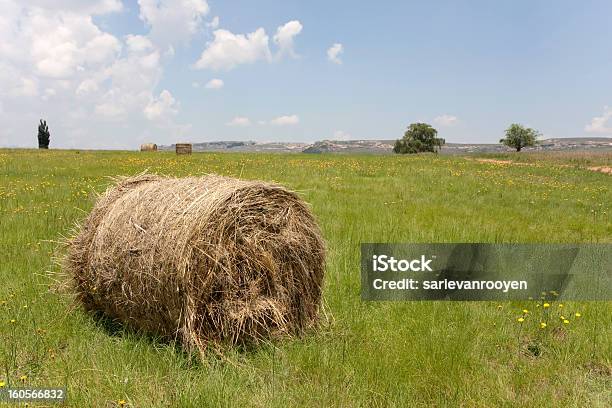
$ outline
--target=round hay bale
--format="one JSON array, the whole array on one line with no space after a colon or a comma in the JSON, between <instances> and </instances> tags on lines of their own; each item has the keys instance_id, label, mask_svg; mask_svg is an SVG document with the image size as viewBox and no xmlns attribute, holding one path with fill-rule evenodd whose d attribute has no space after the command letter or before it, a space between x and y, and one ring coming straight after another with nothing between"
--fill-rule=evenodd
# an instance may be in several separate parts
<instances>
[{"instance_id":1,"label":"round hay bale","mask_svg":"<svg viewBox=\"0 0 612 408\"><path fill-rule=\"evenodd\" d=\"M177 143L175 146L175 150L177 155L179 155L188 154L186 155L192 154L192 144L188 143Z\"/></svg>"},{"instance_id":2,"label":"round hay bale","mask_svg":"<svg viewBox=\"0 0 612 408\"><path fill-rule=\"evenodd\" d=\"M101 312L131 327L166 338L177 338L188 348L203 348L210 341L235 344L244 344L279 335L297 335L315 324L318 317L325 263L325 246L315 219L306 204L294 193L281 186L257 181L245 181L212 175L203 177L169 178L152 175L142 175L123 179L101 196L75 236L69 241L64 266L72 277L78 299L88 310Z\"/></svg>"},{"instance_id":3,"label":"round hay bale","mask_svg":"<svg viewBox=\"0 0 612 408\"><path fill-rule=\"evenodd\" d=\"M153 143L144 143L146 144L142 144L140 148L141 151L157 151L158 149L157 144Z\"/></svg>"}]
</instances>

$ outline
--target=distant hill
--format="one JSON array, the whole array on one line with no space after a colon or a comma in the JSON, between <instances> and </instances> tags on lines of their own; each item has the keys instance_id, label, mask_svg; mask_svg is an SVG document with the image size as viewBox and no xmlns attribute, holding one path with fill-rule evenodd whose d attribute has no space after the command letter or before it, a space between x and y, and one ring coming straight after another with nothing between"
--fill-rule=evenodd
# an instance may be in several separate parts
<instances>
[{"instance_id":1,"label":"distant hill","mask_svg":"<svg viewBox=\"0 0 612 408\"><path fill-rule=\"evenodd\" d=\"M209 152L281 152L285 153L290 152L303 152L301 151L310 145L306 143L281 142L277 143L264 143L252 141L216 141L212 142L208 142L192 143L192 151ZM161 146L160 150L175 150L175 144L168 146Z\"/></svg>"},{"instance_id":2,"label":"distant hill","mask_svg":"<svg viewBox=\"0 0 612 408\"><path fill-rule=\"evenodd\" d=\"M380 154L391 154L394 140L349 140L343 141L323 140L312 143L282 142L228 141L222 141L193 143L193 151L208 152L260 152L303 153L319 154L324 153L357 153ZM538 146L523 149L527 151L558 151L581 150L612 150L612 138L552 138L539 141ZM514 150L500 144L481 144L447 143L441 150L442 154L490 153L507 152ZM174 150L175 145L161 146L159 150Z\"/></svg>"}]
</instances>

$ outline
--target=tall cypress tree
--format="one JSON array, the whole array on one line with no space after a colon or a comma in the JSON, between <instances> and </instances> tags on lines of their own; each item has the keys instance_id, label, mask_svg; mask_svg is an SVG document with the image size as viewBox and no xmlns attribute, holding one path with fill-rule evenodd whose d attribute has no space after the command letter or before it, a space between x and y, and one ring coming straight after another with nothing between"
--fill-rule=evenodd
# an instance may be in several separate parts
<instances>
[{"instance_id":1,"label":"tall cypress tree","mask_svg":"<svg viewBox=\"0 0 612 408\"><path fill-rule=\"evenodd\" d=\"M46 121L43 121L41 118L38 128L38 139L39 149L48 149L49 147L50 139L50 135Z\"/></svg>"}]
</instances>

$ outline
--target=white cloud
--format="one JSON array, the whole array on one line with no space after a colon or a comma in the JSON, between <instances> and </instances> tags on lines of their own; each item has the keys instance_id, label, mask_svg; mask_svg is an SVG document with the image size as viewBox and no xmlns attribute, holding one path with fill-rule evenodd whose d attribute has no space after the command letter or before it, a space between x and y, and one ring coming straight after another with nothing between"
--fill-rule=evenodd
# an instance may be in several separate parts
<instances>
[{"instance_id":1,"label":"white cloud","mask_svg":"<svg viewBox=\"0 0 612 408\"><path fill-rule=\"evenodd\" d=\"M23 146L31 146L29 139L24 139L23 134L31 131L31 125L41 117L48 119L55 132L54 145L65 147L131 147L145 133L155 135L158 142L172 142L173 135L189 131L189 124L176 124L173 118L180 105L169 91L155 92L163 72L160 46L149 36L131 34L121 38L107 32L95 23L94 16L121 10L123 5L117 0L31 0L26 2L17 0L0 0L0 104L3 108L0 117L0 123L8 123L2 136L3 144ZM129 136L117 138L118 133Z\"/></svg>"},{"instance_id":2,"label":"white cloud","mask_svg":"<svg viewBox=\"0 0 612 408\"><path fill-rule=\"evenodd\" d=\"M456 125L459 119L455 116L447 114L443 114L434 118L434 123L440 126L450 127Z\"/></svg>"},{"instance_id":3,"label":"white cloud","mask_svg":"<svg viewBox=\"0 0 612 408\"><path fill-rule=\"evenodd\" d=\"M209 13L209 7L207 1L203 0L137 0L140 7L140 17L145 23L151 27L149 35L156 44L164 51L173 45L179 45L187 43L198 30L201 24L202 18Z\"/></svg>"},{"instance_id":4,"label":"white cloud","mask_svg":"<svg viewBox=\"0 0 612 408\"><path fill-rule=\"evenodd\" d=\"M214 30L215 28L216 30L219 26L220 21L218 16L215 16L208 24L207 22L207 27L208 27Z\"/></svg>"},{"instance_id":5,"label":"white cloud","mask_svg":"<svg viewBox=\"0 0 612 408\"><path fill-rule=\"evenodd\" d=\"M153 43L146 36L138 35L134 35L128 34L125 39L127 45L130 51L135 52L143 52L154 49Z\"/></svg>"},{"instance_id":6,"label":"white cloud","mask_svg":"<svg viewBox=\"0 0 612 408\"><path fill-rule=\"evenodd\" d=\"M99 86L98 84L95 80L88 78L82 81L77 88L75 93L79 96L81 96L93 93L99 91Z\"/></svg>"},{"instance_id":7,"label":"white cloud","mask_svg":"<svg viewBox=\"0 0 612 408\"><path fill-rule=\"evenodd\" d=\"M206 83L205 87L208 89L221 89L224 85L224 81L220 79L215 79L212 79Z\"/></svg>"},{"instance_id":8,"label":"white cloud","mask_svg":"<svg viewBox=\"0 0 612 408\"><path fill-rule=\"evenodd\" d=\"M121 48L119 40L111 34L103 32L93 23L90 15L80 14L69 12L33 8L31 9L20 9L16 16L0 17L0 25L5 29L0 29L3 45L0 49L0 58L6 59L20 65L30 63L34 68L34 73L39 76L49 78L68 78L75 74L79 67L96 68L116 58Z\"/></svg>"},{"instance_id":9,"label":"white cloud","mask_svg":"<svg viewBox=\"0 0 612 408\"><path fill-rule=\"evenodd\" d=\"M336 130L333 135L333 140L349 140L352 138L351 134L341 130Z\"/></svg>"},{"instance_id":10,"label":"white cloud","mask_svg":"<svg viewBox=\"0 0 612 408\"><path fill-rule=\"evenodd\" d=\"M298 116L294 114L295 115L281 116L273 119L268 122L272 125L276 126L295 125L299 123L299 118Z\"/></svg>"},{"instance_id":11,"label":"white cloud","mask_svg":"<svg viewBox=\"0 0 612 408\"><path fill-rule=\"evenodd\" d=\"M590 123L585 126L585 131L591 133L612 134L612 123L607 123L612 121L612 109L608 106L604 106L604 110L602 116L597 116L592 118Z\"/></svg>"},{"instance_id":12,"label":"white cloud","mask_svg":"<svg viewBox=\"0 0 612 408\"><path fill-rule=\"evenodd\" d=\"M236 34L224 29L218 29L213 32L214 39L208 42L200 57L193 66L198 69L229 70L241 64L250 64L260 61L273 61L268 36L263 28L259 28L253 32L246 34ZM297 57L294 47L294 39L302 30L303 26L299 21L293 20L277 28L273 41L278 47L277 58L286 55Z\"/></svg>"},{"instance_id":13,"label":"white cloud","mask_svg":"<svg viewBox=\"0 0 612 408\"><path fill-rule=\"evenodd\" d=\"M38 84L36 80L31 78L24 78L26 77L20 79L17 84L13 86L12 91L13 96L26 96L24 97L33 96L38 96Z\"/></svg>"},{"instance_id":14,"label":"white cloud","mask_svg":"<svg viewBox=\"0 0 612 408\"><path fill-rule=\"evenodd\" d=\"M281 56L286 54L296 58L297 55L294 50L294 37L301 33L303 27L301 23L296 20L292 20L283 25L278 27L276 33L273 38L274 42L278 45L279 49L278 53L280 57Z\"/></svg>"},{"instance_id":15,"label":"white cloud","mask_svg":"<svg viewBox=\"0 0 612 408\"><path fill-rule=\"evenodd\" d=\"M119 56L121 49L121 41L112 35L101 30L92 20L92 15L117 11L121 9L121 2L112 0L94 1L59 0L53 2L37 1L24 2L5 0L1 2L0 27L0 87L7 91L4 96L25 97L39 96L38 88L53 89L53 95L46 91L40 96L44 101L61 92L74 93L87 76L103 70ZM92 89L91 83L85 83L79 93Z\"/></svg>"},{"instance_id":16,"label":"white cloud","mask_svg":"<svg viewBox=\"0 0 612 408\"><path fill-rule=\"evenodd\" d=\"M71 11L75 13L97 15L121 11L123 7L121 0L55 0L51 1L47 0L30 0L21 2L30 6L35 6L49 10L60 11Z\"/></svg>"},{"instance_id":17,"label":"white cloud","mask_svg":"<svg viewBox=\"0 0 612 408\"><path fill-rule=\"evenodd\" d=\"M327 56L330 61L336 64L342 64L342 61L339 56L344 52L343 44L339 43L334 43L327 51Z\"/></svg>"},{"instance_id":18,"label":"white cloud","mask_svg":"<svg viewBox=\"0 0 612 408\"><path fill-rule=\"evenodd\" d=\"M235 34L229 31L221 29L214 31L214 40L210 41L198 60L195 64L195 68L204 69L223 70L221 69L229 70L240 64L248 64L253 63L259 60L270 60L271 55L268 43L269 39L263 28L260 28L255 31L246 35L242 34Z\"/></svg>"},{"instance_id":19,"label":"white cloud","mask_svg":"<svg viewBox=\"0 0 612 408\"><path fill-rule=\"evenodd\" d=\"M141 111L148 107L154 98L153 91L161 78L162 70L159 51L154 48L135 46L128 46L128 54L118 59L103 72L104 78L111 85L100 97L96 99L97 103L95 107L94 112L104 117L122 117L132 113Z\"/></svg>"},{"instance_id":20,"label":"white cloud","mask_svg":"<svg viewBox=\"0 0 612 408\"><path fill-rule=\"evenodd\" d=\"M239 117L241 116L237 117L234 117L230 122L226 123L227 126L246 127L251 125L251 122L249 118L245 117Z\"/></svg>"},{"instance_id":21,"label":"white cloud","mask_svg":"<svg viewBox=\"0 0 612 408\"><path fill-rule=\"evenodd\" d=\"M55 89L51 88L46 88L41 98L42 100L46 101L48 100L57 94L57 92Z\"/></svg>"},{"instance_id":22,"label":"white cloud","mask_svg":"<svg viewBox=\"0 0 612 408\"><path fill-rule=\"evenodd\" d=\"M112 99L116 99L116 92L110 91L106 94L106 99L111 99L111 101L107 102L103 102L95 106L94 111L98 116L102 117L113 118L118 117L127 113L120 105L112 102Z\"/></svg>"},{"instance_id":23,"label":"white cloud","mask_svg":"<svg viewBox=\"0 0 612 408\"><path fill-rule=\"evenodd\" d=\"M157 98L153 98L149 103L144 109L144 113L146 118L150 120L155 120L166 117L169 115L175 115L178 111L178 103L172 95L168 90L163 90Z\"/></svg>"}]
</instances>

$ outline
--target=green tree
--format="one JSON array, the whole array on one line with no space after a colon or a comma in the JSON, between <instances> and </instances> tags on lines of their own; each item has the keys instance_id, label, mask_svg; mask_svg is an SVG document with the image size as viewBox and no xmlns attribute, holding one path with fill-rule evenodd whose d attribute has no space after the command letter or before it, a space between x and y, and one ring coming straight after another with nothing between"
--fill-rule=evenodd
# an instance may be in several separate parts
<instances>
[{"instance_id":1,"label":"green tree","mask_svg":"<svg viewBox=\"0 0 612 408\"><path fill-rule=\"evenodd\" d=\"M38 138L39 148L42 149L47 149L49 148L50 138L50 133L48 129L47 123L41 119L38 128Z\"/></svg>"},{"instance_id":2,"label":"green tree","mask_svg":"<svg viewBox=\"0 0 612 408\"><path fill-rule=\"evenodd\" d=\"M517 152L520 152L523 147L530 146L534 146L540 134L537 130L531 128L527 128L519 124L511 124L509 128L505 132L505 138L500 139L500 143L501 143L509 147L515 148Z\"/></svg>"},{"instance_id":3,"label":"green tree","mask_svg":"<svg viewBox=\"0 0 612 408\"><path fill-rule=\"evenodd\" d=\"M395 143L393 151L400 154L426 152L437 152L441 146L445 144L445 139L437 137L437 130L430 125L425 123L412 123L407 129L402 139L398 139Z\"/></svg>"}]
</instances>

